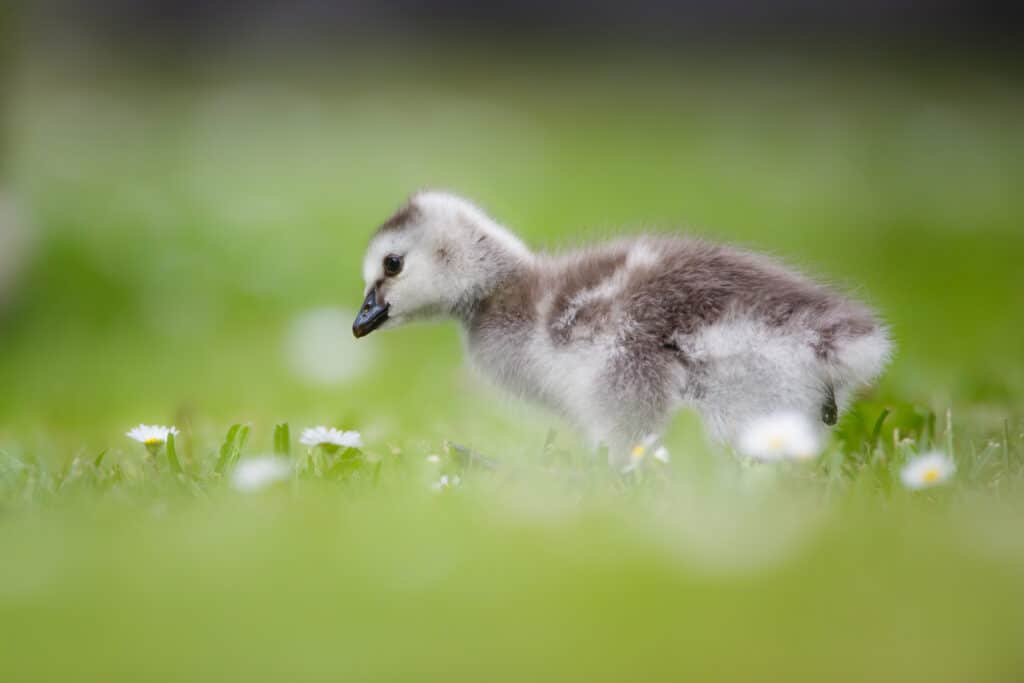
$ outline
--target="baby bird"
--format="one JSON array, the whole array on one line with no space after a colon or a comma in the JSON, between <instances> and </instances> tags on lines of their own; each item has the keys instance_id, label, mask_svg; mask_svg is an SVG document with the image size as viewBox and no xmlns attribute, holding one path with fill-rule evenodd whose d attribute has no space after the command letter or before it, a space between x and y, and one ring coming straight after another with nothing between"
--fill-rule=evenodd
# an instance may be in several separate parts
<instances>
[{"instance_id":1,"label":"baby bird","mask_svg":"<svg viewBox=\"0 0 1024 683\"><path fill-rule=\"evenodd\" d=\"M467 200L444 192L419 192L377 229L364 259L365 299L352 328L356 337L422 319L454 318L461 324L469 357L482 374L514 393L542 404L575 424L594 446L605 444L614 462L627 456L630 446L661 430L675 409L690 405L700 413L713 437L734 444L750 420L783 410L800 412L820 427L834 425L856 390L878 377L891 351L887 331L871 310L789 270L765 256L689 237L641 236L564 254L533 253L521 240Z\"/></svg>"}]
</instances>

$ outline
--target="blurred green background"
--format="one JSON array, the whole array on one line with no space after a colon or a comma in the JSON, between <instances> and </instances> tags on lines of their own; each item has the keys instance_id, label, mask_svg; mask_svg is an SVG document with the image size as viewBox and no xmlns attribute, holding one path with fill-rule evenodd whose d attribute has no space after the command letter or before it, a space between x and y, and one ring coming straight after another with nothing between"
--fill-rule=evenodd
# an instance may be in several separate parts
<instances>
[{"instance_id":1,"label":"blurred green background","mask_svg":"<svg viewBox=\"0 0 1024 683\"><path fill-rule=\"evenodd\" d=\"M75 30L61 32L24 20L5 47L0 283L0 456L38 468L39 480L0 468L0 678L7 680L655 680L1019 680L1024 670L1024 523L1021 422L1024 408L1024 98L1019 71L998 51L845 43L706 40L681 48L672 41L535 38L457 28L431 37L384 29L334 41L183 42L125 30L96 44ZM951 490L915 496L893 485L897 449L883 450L881 465L852 438L821 469L749 469L708 451L693 415L681 415L671 428L672 470L632 487L585 460L553 463L538 456L550 428L560 449L578 446L564 425L487 393L465 369L454 325L412 327L354 342L347 327L360 302L362 251L371 232L414 190L425 187L451 188L474 199L537 248L556 249L641 230L685 231L765 250L872 303L891 325L898 349L892 366L843 427L845 436L868 430L884 405L896 410L882 436L901 426L921 446L954 442L963 476ZM248 498L212 487L197 497L183 495L166 472L149 473L123 432L139 422L178 424L187 457L201 464L233 421L253 425L252 453L269 450L274 423L359 428L384 472L374 484L310 482ZM511 464L493 475L467 473L460 491L432 496L424 458L450 438ZM103 451L129 474L128 484L105 489L54 483ZM939 435L926 433L928 411L939 414ZM945 410L952 409L956 436L942 430ZM980 452L999 469L971 468Z\"/></svg>"}]
</instances>

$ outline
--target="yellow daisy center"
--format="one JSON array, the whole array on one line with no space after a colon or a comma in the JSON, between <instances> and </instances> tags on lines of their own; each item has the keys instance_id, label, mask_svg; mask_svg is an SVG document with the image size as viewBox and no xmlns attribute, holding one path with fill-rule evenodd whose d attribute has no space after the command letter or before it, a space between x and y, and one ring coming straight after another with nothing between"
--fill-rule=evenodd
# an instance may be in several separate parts
<instances>
[{"instance_id":1,"label":"yellow daisy center","mask_svg":"<svg viewBox=\"0 0 1024 683\"><path fill-rule=\"evenodd\" d=\"M782 435L777 434L769 437L767 443L769 449L777 451L784 449L785 441Z\"/></svg>"},{"instance_id":2,"label":"yellow daisy center","mask_svg":"<svg viewBox=\"0 0 1024 683\"><path fill-rule=\"evenodd\" d=\"M641 445L637 445L632 448L631 454L634 459L639 459L643 457L645 452L645 447Z\"/></svg>"},{"instance_id":3,"label":"yellow daisy center","mask_svg":"<svg viewBox=\"0 0 1024 683\"><path fill-rule=\"evenodd\" d=\"M163 440L157 437L149 437L144 442L145 445L157 445L163 443Z\"/></svg>"},{"instance_id":4,"label":"yellow daisy center","mask_svg":"<svg viewBox=\"0 0 1024 683\"><path fill-rule=\"evenodd\" d=\"M940 477L940 472L936 468L932 468L924 471L922 478L924 482L931 483L936 482Z\"/></svg>"}]
</instances>

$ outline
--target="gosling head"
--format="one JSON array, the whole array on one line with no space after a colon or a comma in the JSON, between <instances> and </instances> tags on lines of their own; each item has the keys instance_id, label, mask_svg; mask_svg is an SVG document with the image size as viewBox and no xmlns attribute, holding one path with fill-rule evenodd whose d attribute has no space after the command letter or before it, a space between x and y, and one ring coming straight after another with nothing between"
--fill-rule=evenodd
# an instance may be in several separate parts
<instances>
[{"instance_id":1,"label":"gosling head","mask_svg":"<svg viewBox=\"0 0 1024 683\"><path fill-rule=\"evenodd\" d=\"M396 327L410 321L454 317L464 314L531 258L530 250L516 237L467 200L447 193L429 191L416 194L377 230L370 242L363 263L365 286L363 304L353 324L353 334L362 337L377 329Z\"/></svg>"}]
</instances>

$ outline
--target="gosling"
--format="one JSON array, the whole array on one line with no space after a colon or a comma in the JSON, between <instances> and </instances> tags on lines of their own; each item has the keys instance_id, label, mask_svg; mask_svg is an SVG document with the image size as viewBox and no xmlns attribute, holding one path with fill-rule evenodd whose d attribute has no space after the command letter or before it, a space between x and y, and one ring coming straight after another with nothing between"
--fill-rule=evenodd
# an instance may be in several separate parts
<instances>
[{"instance_id":1,"label":"gosling","mask_svg":"<svg viewBox=\"0 0 1024 683\"><path fill-rule=\"evenodd\" d=\"M870 309L796 273L765 256L689 237L645 235L562 254L533 253L522 241L472 203L452 194L426 190L415 195L375 231L364 258L365 299L352 328L356 337L422 319L454 319L461 324L468 356L481 374L515 394L542 404L575 425L593 446L605 445L613 462L624 459L631 445L662 430L675 409L687 406L697 409L713 438L734 444L750 420L783 410L801 412L823 431L835 423L858 389L874 381L888 361L891 346L886 329Z\"/></svg>"}]
</instances>

